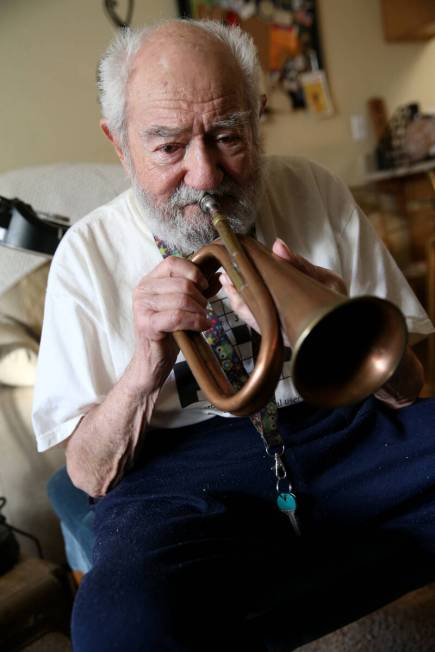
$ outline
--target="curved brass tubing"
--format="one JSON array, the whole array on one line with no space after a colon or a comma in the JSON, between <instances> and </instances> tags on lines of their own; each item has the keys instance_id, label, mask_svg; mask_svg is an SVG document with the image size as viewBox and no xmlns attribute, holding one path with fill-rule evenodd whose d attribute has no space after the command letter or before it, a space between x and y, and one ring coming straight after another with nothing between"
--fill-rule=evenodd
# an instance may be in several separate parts
<instances>
[{"instance_id":1,"label":"curved brass tubing","mask_svg":"<svg viewBox=\"0 0 435 652\"><path fill-rule=\"evenodd\" d=\"M348 298L327 288L269 251L264 245L247 236L235 236L213 198L206 195L202 210L211 214L220 239L200 249L191 259L210 280L219 267L223 267L255 317L262 335L260 347L255 366L250 378L239 391L235 390L221 369L217 359L200 333L178 331L174 336L188 363L194 376L210 402L220 410L239 416L251 415L267 403L275 389L282 369L284 352L281 333L282 327L292 348L291 373L294 385L304 400L318 406L331 407L357 402L377 390L392 376L402 358L407 342L407 332L405 320L399 309L387 300L371 296Z\"/></svg>"}]
</instances>

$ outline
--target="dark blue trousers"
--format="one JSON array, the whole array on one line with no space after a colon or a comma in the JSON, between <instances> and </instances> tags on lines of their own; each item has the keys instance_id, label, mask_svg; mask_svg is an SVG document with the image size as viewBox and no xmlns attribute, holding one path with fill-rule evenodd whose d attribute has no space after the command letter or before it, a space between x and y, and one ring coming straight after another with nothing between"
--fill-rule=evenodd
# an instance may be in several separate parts
<instances>
[{"instance_id":1,"label":"dark blue trousers","mask_svg":"<svg viewBox=\"0 0 435 652\"><path fill-rule=\"evenodd\" d=\"M73 612L73 642L75 652L146 651L170 652L256 651L285 652L338 627L435 578L435 399L426 399L394 412L372 398L359 405L330 411L317 410L301 404L280 410L280 428L287 446L287 462L299 506L302 537L296 537L287 518L276 507L275 479L259 436L247 419L214 419L195 426L150 432L138 463L108 495L96 503L93 567L80 585Z\"/></svg>"}]
</instances>

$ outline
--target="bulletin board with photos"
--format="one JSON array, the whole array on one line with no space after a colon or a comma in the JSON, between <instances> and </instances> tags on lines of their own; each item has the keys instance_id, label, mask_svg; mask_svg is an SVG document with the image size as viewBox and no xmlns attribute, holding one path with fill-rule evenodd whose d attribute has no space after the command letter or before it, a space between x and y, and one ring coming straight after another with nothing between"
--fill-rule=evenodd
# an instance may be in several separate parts
<instances>
[{"instance_id":1,"label":"bulletin board with photos","mask_svg":"<svg viewBox=\"0 0 435 652\"><path fill-rule=\"evenodd\" d=\"M329 116L334 112L324 71L319 38L318 17L315 0L178 0L179 16L200 19L217 20L229 25L237 24L252 36L257 47L261 64L264 72L272 82L276 83L288 97L291 110L309 109L319 116Z\"/></svg>"}]
</instances>

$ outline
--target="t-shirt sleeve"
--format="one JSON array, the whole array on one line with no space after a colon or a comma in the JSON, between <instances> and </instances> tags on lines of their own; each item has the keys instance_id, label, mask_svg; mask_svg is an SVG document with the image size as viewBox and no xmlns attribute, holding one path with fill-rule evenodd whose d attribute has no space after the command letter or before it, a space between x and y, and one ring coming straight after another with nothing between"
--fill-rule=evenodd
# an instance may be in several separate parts
<instances>
[{"instance_id":1,"label":"t-shirt sleeve","mask_svg":"<svg viewBox=\"0 0 435 652\"><path fill-rule=\"evenodd\" d=\"M341 258L343 274L348 284L350 296L366 295L374 295L389 299L401 309L406 318L408 329L411 334L425 336L433 332L433 326L429 318L400 269L366 217L356 204L352 204L349 216L342 229L337 235L337 240ZM414 341L420 338L413 337Z\"/></svg>"},{"instance_id":2,"label":"t-shirt sleeve","mask_svg":"<svg viewBox=\"0 0 435 652\"><path fill-rule=\"evenodd\" d=\"M103 326L98 311L99 303L92 290L92 278L76 257L73 265L69 265L68 255L63 254L60 261L54 259L50 272L47 291L33 405L33 426L37 441L37 448L41 452L59 443L69 437L90 407L101 402L107 394L113 384L111 379L110 358Z\"/></svg>"}]
</instances>

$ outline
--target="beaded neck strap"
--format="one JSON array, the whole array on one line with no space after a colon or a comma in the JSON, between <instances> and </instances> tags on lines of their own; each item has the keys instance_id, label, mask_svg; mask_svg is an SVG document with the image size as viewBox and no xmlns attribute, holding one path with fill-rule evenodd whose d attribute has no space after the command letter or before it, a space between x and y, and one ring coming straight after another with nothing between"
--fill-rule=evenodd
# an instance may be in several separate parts
<instances>
[{"instance_id":1,"label":"beaded neck strap","mask_svg":"<svg viewBox=\"0 0 435 652\"><path fill-rule=\"evenodd\" d=\"M299 526L296 515L296 499L289 480L289 475L284 461L285 445L282 437L278 429L278 410L274 394L269 400L264 408L249 417L251 422L262 438L266 452L275 461L271 469L276 477L277 506L289 519L296 533L300 534ZM218 315L217 316L209 303L207 309L207 314L212 326L202 334L220 362L225 373L236 390L241 389L248 377L241 358L229 339ZM173 255L173 256L184 257L175 247L171 247L158 237L154 236L155 242L163 258ZM281 490L284 484L286 491Z\"/></svg>"}]
</instances>

